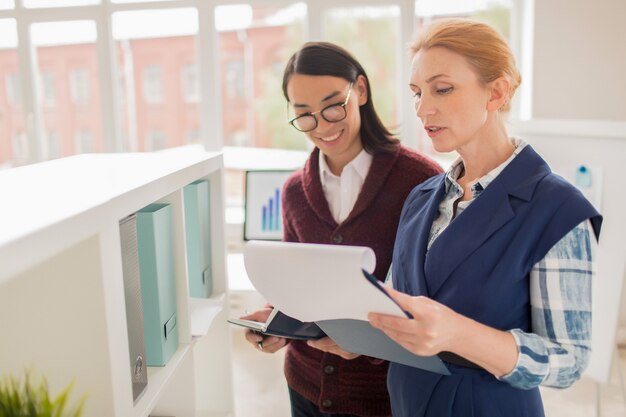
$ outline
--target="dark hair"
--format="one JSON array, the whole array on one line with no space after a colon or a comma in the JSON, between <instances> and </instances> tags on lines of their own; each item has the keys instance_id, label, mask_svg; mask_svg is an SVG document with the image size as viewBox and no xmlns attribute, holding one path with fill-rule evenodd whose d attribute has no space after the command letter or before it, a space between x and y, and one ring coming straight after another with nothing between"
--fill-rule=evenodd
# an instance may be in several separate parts
<instances>
[{"instance_id":1,"label":"dark hair","mask_svg":"<svg viewBox=\"0 0 626 417\"><path fill-rule=\"evenodd\" d=\"M360 74L365 78L367 89L367 102L359 108L361 120L360 133L363 147L368 153L387 152L394 150L399 142L383 124L376 112L373 104L369 80L361 64L346 50L334 44L326 42L308 42L289 59L284 72L282 88L285 98L289 101L287 86L292 75L297 74L317 76L333 76L343 78L350 82L355 82Z\"/></svg>"}]
</instances>

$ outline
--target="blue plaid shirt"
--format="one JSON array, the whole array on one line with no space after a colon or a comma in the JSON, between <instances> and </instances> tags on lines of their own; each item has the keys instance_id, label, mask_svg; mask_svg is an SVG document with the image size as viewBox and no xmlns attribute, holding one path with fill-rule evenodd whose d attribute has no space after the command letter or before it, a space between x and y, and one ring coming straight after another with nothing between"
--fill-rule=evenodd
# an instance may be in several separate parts
<instances>
[{"instance_id":1,"label":"blue plaid shirt","mask_svg":"<svg viewBox=\"0 0 626 417\"><path fill-rule=\"evenodd\" d=\"M587 365L591 348L591 314L592 280L595 273L594 255L597 244L589 221L585 220L573 229L554 245L542 260L533 266L530 275L530 301L533 333L527 333L517 329L510 330L518 346L518 359L513 371L499 379L517 388L528 389L541 385L555 387L567 387L577 380ZM474 201L480 194L519 153L527 144L519 139L514 139L516 149L509 159L474 183L472 187L472 200L459 202L454 213L454 203L465 193L456 181L463 170L463 162L459 157L445 173L446 193L439 207L439 214L432 225L428 243L429 247L450 222ZM388 284L392 282L391 271L386 279Z\"/></svg>"}]
</instances>

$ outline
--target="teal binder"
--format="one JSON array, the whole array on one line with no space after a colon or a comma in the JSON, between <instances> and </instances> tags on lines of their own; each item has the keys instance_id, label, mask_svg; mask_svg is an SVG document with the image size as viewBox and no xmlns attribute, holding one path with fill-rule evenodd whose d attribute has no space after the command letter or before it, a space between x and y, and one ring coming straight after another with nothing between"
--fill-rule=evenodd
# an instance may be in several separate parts
<instances>
[{"instance_id":1,"label":"teal binder","mask_svg":"<svg viewBox=\"0 0 626 417\"><path fill-rule=\"evenodd\" d=\"M148 366L164 366L176 351L178 346L178 332L176 312L176 287L174 261L172 216L171 207L166 204L152 204L137 212L137 236L143 310L146 362Z\"/></svg>"},{"instance_id":2,"label":"teal binder","mask_svg":"<svg viewBox=\"0 0 626 417\"><path fill-rule=\"evenodd\" d=\"M184 187L183 191L184 197L185 227L189 287L190 297L207 298L212 294L212 279L210 209L210 189L208 180L198 180Z\"/></svg>"}]
</instances>

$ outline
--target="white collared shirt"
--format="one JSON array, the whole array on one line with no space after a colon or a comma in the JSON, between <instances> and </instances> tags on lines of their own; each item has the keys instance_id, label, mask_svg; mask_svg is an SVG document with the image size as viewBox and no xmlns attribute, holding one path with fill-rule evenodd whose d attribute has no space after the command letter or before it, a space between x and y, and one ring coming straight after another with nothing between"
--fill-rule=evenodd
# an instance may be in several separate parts
<instances>
[{"instance_id":1,"label":"white collared shirt","mask_svg":"<svg viewBox=\"0 0 626 417\"><path fill-rule=\"evenodd\" d=\"M334 175L331 171L322 152L319 153L320 178L325 197L328 202L331 213L333 217L338 224L344 221L348 216L354 207L372 163L373 157L363 149L357 156L344 167L340 176Z\"/></svg>"}]
</instances>

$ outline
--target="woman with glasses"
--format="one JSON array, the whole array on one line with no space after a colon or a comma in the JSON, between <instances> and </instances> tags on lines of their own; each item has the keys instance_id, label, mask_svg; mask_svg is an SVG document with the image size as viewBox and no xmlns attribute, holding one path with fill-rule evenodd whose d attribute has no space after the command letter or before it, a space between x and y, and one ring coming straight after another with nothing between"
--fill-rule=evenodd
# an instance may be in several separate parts
<instances>
[{"instance_id":1,"label":"woman with glasses","mask_svg":"<svg viewBox=\"0 0 626 417\"><path fill-rule=\"evenodd\" d=\"M413 57L409 85L415 97L415 110L436 150L443 152L457 151L460 156L446 172L416 187L406 199L397 233L391 277L394 289L387 289L405 311L411 314L411 319L370 313L371 323L407 349L419 355L441 355L452 375L444 376L394 363L389 366L388 383L394 416L417 417L501 416L514 417L541 417L544 413L538 385L566 388L579 379L588 362L591 345L591 291L594 274L594 252L602 218L581 192L552 172L546 162L523 140L508 135L504 118L521 79L507 42L490 26L462 18L433 22L412 45Z\"/></svg>"},{"instance_id":2,"label":"woman with glasses","mask_svg":"<svg viewBox=\"0 0 626 417\"><path fill-rule=\"evenodd\" d=\"M305 135L315 146L305 166L288 180L283 191L283 213L284 241L294 242L368 246L376 252L375 277L384 278L389 268L395 234L403 202L412 188L442 171L437 164L400 144L381 122L374 108L369 81L363 68L346 50L329 43L316 42L306 44L290 58L284 73L283 92L289 104L290 124ZM306 342L264 336L248 332L246 338L256 347L270 354L287 345L284 369L289 389L293 417L331 416L391 416L390 405L386 386L387 362L342 351L330 338ZM264 321L270 312L263 310L243 318ZM350 294L346 294L346 302L350 302Z\"/></svg>"}]
</instances>

